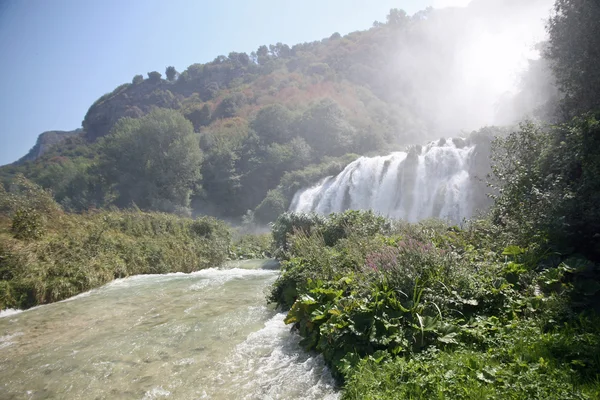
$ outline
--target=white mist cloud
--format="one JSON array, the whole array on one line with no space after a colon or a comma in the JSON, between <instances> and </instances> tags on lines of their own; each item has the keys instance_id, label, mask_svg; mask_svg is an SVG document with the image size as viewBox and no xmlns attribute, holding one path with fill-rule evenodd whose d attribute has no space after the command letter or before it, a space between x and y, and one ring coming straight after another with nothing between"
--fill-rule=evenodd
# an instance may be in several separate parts
<instances>
[{"instance_id":1,"label":"white mist cloud","mask_svg":"<svg viewBox=\"0 0 600 400\"><path fill-rule=\"evenodd\" d=\"M462 130L469 131L483 126L504 123L506 116L498 118L502 99L509 97L517 92L520 76L528 65L528 60L540 57L533 46L546 38L544 24L549 15L554 0L435 0L434 5L438 7L415 33L413 42L407 43L397 50L397 67L401 84L406 85L406 75L411 77L412 87L416 94L412 100L427 121L432 132L442 135L453 135ZM441 7L466 6L466 8L445 8ZM404 86L396 86L397 90L402 91Z\"/></svg>"},{"instance_id":2,"label":"white mist cloud","mask_svg":"<svg viewBox=\"0 0 600 400\"><path fill-rule=\"evenodd\" d=\"M472 0L434 0L433 3L433 7L436 8L459 7L464 7L468 5Z\"/></svg>"}]
</instances>

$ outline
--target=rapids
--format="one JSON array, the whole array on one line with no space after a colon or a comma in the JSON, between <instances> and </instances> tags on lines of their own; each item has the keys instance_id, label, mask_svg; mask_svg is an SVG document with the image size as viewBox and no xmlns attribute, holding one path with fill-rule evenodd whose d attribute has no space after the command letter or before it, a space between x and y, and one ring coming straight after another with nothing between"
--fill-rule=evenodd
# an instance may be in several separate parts
<instances>
[{"instance_id":1,"label":"rapids","mask_svg":"<svg viewBox=\"0 0 600 400\"><path fill-rule=\"evenodd\" d=\"M213 268L190 274L142 275L116 280L104 286L62 302L37 307L23 312L5 311L0 319L0 399L16 399L337 399L334 382L320 356L305 353L298 345L300 338L283 323L284 315L265 305L265 291L276 278L279 271L261 268L266 263L254 261L223 268Z\"/></svg>"}]
</instances>

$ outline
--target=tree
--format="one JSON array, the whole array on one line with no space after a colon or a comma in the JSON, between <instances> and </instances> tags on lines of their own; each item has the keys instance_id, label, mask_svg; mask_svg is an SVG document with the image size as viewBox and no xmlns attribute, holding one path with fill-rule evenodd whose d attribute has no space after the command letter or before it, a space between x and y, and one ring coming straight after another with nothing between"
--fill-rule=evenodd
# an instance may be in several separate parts
<instances>
[{"instance_id":1,"label":"tree","mask_svg":"<svg viewBox=\"0 0 600 400\"><path fill-rule=\"evenodd\" d=\"M168 81L172 82L175 81L178 74L178 73L174 67L172 66L168 66L166 69L165 73Z\"/></svg>"},{"instance_id":2,"label":"tree","mask_svg":"<svg viewBox=\"0 0 600 400\"><path fill-rule=\"evenodd\" d=\"M557 0L555 4L555 15L548 21L549 46L544 55L552 61L552 67L559 87L565 96L563 103L567 118L583 112L600 109L600 68L600 22L600 3L596 0Z\"/></svg>"},{"instance_id":3,"label":"tree","mask_svg":"<svg viewBox=\"0 0 600 400\"><path fill-rule=\"evenodd\" d=\"M339 105L334 101L330 99L325 99L313 105L302 115L297 124L298 133L319 156L327 155L336 156L343 154L352 147L352 143L355 135L354 129L347 123L343 112Z\"/></svg>"},{"instance_id":4,"label":"tree","mask_svg":"<svg viewBox=\"0 0 600 400\"><path fill-rule=\"evenodd\" d=\"M234 116L237 112L247 101L246 97L243 93L239 92L235 92L222 100L217 107L214 113L213 118L230 118Z\"/></svg>"},{"instance_id":5,"label":"tree","mask_svg":"<svg viewBox=\"0 0 600 400\"><path fill-rule=\"evenodd\" d=\"M165 109L156 109L140 119L123 118L118 122L112 132L101 144L102 159L100 170L107 181L115 185L118 193L117 205L125 207L135 203L139 208L163 211L185 213L190 203L190 196L200 177L200 168L202 156L197 137L190 122L177 111Z\"/></svg>"},{"instance_id":6,"label":"tree","mask_svg":"<svg viewBox=\"0 0 600 400\"><path fill-rule=\"evenodd\" d=\"M240 67L246 67L249 65L250 61L250 57L245 53L230 52L228 56L229 61L233 63L233 65L239 68Z\"/></svg>"},{"instance_id":7,"label":"tree","mask_svg":"<svg viewBox=\"0 0 600 400\"><path fill-rule=\"evenodd\" d=\"M256 53L257 55L257 61L259 65L264 65L269 59L269 50L267 46L263 45L258 48L258 49Z\"/></svg>"},{"instance_id":8,"label":"tree","mask_svg":"<svg viewBox=\"0 0 600 400\"><path fill-rule=\"evenodd\" d=\"M392 26L399 27L405 25L410 19L404 10L402 10L394 8L390 10L390 12L387 17L387 23Z\"/></svg>"},{"instance_id":9,"label":"tree","mask_svg":"<svg viewBox=\"0 0 600 400\"><path fill-rule=\"evenodd\" d=\"M150 72L146 75L148 75L148 80L153 83L157 83L161 81L162 76L159 72L155 71L151 72Z\"/></svg>"},{"instance_id":10,"label":"tree","mask_svg":"<svg viewBox=\"0 0 600 400\"><path fill-rule=\"evenodd\" d=\"M141 75L135 75L132 80L132 84L136 85L142 83L144 81L144 77Z\"/></svg>"},{"instance_id":11,"label":"tree","mask_svg":"<svg viewBox=\"0 0 600 400\"><path fill-rule=\"evenodd\" d=\"M206 155L202 165L204 198L212 205L218 205L221 215L230 217L239 215L244 210L237 207L239 203L240 178L235 168L238 157L237 152L240 145L230 138L218 133L210 132L203 136L202 145Z\"/></svg>"},{"instance_id":12,"label":"tree","mask_svg":"<svg viewBox=\"0 0 600 400\"><path fill-rule=\"evenodd\" d=\"M492 218L523 245L534 243L552 247L558 254L568 254L574 250L596 261L600 260L600 239L597 234L600 230L600 181L597 177L600 173L600 114L576 118L566 124L550 127L545 131L531 124L523 125L520 130L504 138L497 139L494 145L493 170L499 191L492 210Z\"/></svg>"},{"instance_id":13,"label":"tree","mask_svg":"<svg viewBox=\"0 0 600 400\"><path fill-rule=\"evenodd\" d=\"M190 106L185 110L184 115L193 125L195 131L199 131L201 127L209 125L211 120L211 112L208 104L201 105L201 104L196 103Z\"/></svg>"},{"instance_id":14,"label":"tree","mask_svg":"<svg viewBox=\"0 0 600 400\"><path fill-rule=\"evenodd\" d=\"M289 141L292 136L292 128L294 117L292 113L285 107L279 104L274 104L265 107L260 110L250 125L264 143L283 143Z\"/></svg>"}]
</instances>

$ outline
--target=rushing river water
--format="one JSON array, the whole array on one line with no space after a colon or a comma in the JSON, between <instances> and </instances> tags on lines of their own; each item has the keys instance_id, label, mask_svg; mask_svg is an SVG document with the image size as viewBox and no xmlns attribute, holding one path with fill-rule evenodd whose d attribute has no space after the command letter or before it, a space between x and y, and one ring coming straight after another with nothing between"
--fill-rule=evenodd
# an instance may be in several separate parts
<instances>
[{"instance_id":1,"label":"rushing river water","mask_svg":"<svg viewBox=\"0 0 600 400\"><path fill-rule=\"evenodd\" d=\"M278 275L277 271L261 268L260 262L246 262L234 268L210 269L190 274L147 275L121 279L66 301L36 308L0 318L0 399L310 399L337 399L332 378L319 356L303 352L298 345L299 339L283 322L284 316L265 304L265 291Z\"/></svg>"}]
</instances>

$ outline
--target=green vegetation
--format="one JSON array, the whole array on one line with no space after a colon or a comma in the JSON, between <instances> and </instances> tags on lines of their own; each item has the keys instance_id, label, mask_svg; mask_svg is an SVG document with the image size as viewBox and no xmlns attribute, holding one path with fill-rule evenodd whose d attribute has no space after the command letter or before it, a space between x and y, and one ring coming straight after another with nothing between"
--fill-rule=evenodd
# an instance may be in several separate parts
<instances>
[{"instance_id":1,"label":"green vegetation","mask_svg":"<svg viewBox=\"0 0 600 400\"><path fill-rule=\"evenodd\" d=\"M284 214L274 223L272 234L282 261L282 274L273 287L268 299L289 310L285 323L293 324L303 338L301 343L306 349L320 352L340 380L345 383L344 398L419 398L478 399L482 398L547 399L594 399L600 394L600 344L599 317L591 310L598 305L600 289L597 274L590 280L598 266L577 253L559 254L532 242L528 249L515 245L516 237L502 227L485 220L473 221L462 229L434 221L411 224L386 220L369 212L348 211L325 218L314 215Z\"/></svg>"},{"instance_id":2,"label":"green vegetation","mask_svg":"<svg viewBox=\"0 0 600 400\"><path fill-rule=\"evenodd\" d=\"M138 210L116 211L93 211L82 214L67 214L53 200L51 194L20 176L6 190L0 184L0 308L25 308L64 299L99 286L114 279L137 274L180 272L193 272L204 268L218 266L230 256L236 258L244 256L236 253L237 248L247 249L249 245L231 247L231 232L224 223L209 217L190 219L162 213L146 213ZM260 251L260 246L254 245L255 251Z\"/></svg>"},{"instance_id":3,"label":"green vegetation","mask_svg":"<svg viewBox=\"0 0 600 400\"><path fill-rule=\"evenodd\" d=\"M550 39L545 55L550 61L554 75L564 96L562 100L562 110L565 117L572 117L591 110L600 110L600 75L597 67L600 56L600 25L598 21L600 17L600 5L597 1L587 0L555 0L555 13L549 21L548 28Z\"/></svg>"},{"instance_id":4,"label":"green vegetation","mask_svg":"<svg viewBox=\"0 0 600 400\"><path fill-rule=\"evenodd\" d=\"M200 176L200 167L202 159L202 153L199 146L198 137L194 134L192 124L180 114L171 110L158 109L139 119L124 118L118 122L111 135L106 137L99 145L102 157L99 163L99 169L105 182L114 182L114 189L117 194L114 204L123 208L135 204L140 208L184 214L189 213L190 196L194 187Z\"/></svg>"},{"instance_id":5,"label":"green vegetation","mask_svg":"<svg viewBox=\"0 0 600 400\"><path fill-rule=\"evenodd\" d=\"M550 101L539 115L551 115L555 125L524 123L513 133L496 139L492 147L493 168L490 179L494 202L488 216L457 227L430 220L414 224L385 220L370 213L350 211L325 218L316 215L282 214L273 225L272 233L283 272L272 288L269 300L289 310L285 321L299 330L304 348L320 352L342 384L344 399L596 399L600 397L600 217L600 124L597 65L600 59L596 46L600 8L593 2L581 0L557 0L556 13L549 22L550 41L545 54L563 95ZM402 21L401 15L390 15L390 20Z\"/></svg>"}]
</instances>

